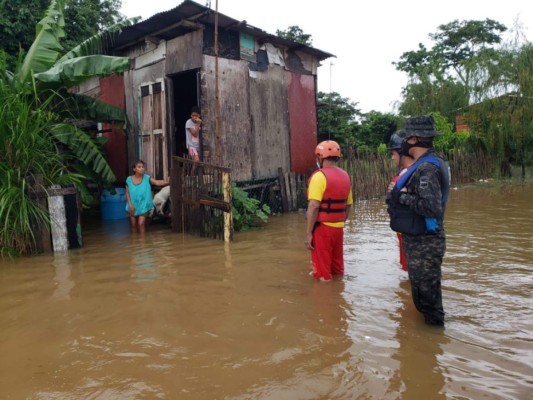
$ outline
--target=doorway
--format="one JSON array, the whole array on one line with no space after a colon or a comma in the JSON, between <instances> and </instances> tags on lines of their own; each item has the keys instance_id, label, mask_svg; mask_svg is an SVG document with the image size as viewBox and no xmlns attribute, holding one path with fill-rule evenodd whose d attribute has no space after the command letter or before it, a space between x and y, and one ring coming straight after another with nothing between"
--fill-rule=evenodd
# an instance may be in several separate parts
<instances>
[{"instance_id":1,"label":"doorway","mask_svg":"<svg viewBox=\"0 0 533 400\"><path fill-rule=\"evenodd\" d=\"M186 146L185 123L190 117L192 107L198 107L201 112L200 103L200 93L199 76L200 70L196 69L171 76L173 88L173 107L175 128L174 131L172 155L181 157L186 156L187 152Z\"/></svg>"}]
</instances>

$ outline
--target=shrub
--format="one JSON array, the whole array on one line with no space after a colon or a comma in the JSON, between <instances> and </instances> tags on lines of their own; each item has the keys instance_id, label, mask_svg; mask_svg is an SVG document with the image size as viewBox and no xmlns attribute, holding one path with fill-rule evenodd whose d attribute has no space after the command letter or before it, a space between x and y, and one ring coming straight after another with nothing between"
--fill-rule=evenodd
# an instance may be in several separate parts
<instances>
[{"instance_id":1,"label":"shrub","mask_svg":"<svg viewBox=\"0 0 533 400\"><path fill-rule=\"evenodd\" d=\"M249 196L247 192L234 185L232 188L232 205L233 223L235 231L244 231L252 228L261 226L269 220L270 208L267 204L263 204L258 200Z\"/></svg>"}]
</instances>

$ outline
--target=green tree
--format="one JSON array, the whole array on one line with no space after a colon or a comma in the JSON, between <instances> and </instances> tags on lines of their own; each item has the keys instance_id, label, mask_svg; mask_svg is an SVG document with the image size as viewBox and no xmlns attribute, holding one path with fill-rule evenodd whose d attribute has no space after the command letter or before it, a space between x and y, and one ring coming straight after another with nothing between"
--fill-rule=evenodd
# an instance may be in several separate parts
<instances>
[{"instance_id":1,"label":"green tree","mask_svg":"<svg viewBox=\"0 0 533 400\"><path fill-rule=\"evenodd\" d=\"M331 139L337 141L342 147L347 143L355 145L355 135L357 127L357 119L362 115L360 111L357 107L357 103L347 98L343 98L339 93L335 92L328 93L318 92L318 141Z\"/></svg>"},{"instance_id":2,"label":"green tree","mask_svg":"<svg viewBox=\"0 0 533 400\"><path fill-rule=\"evenodd\" d=\"M50 0L0 0L0 49L7 53L7 70L14 70L16 65L20 49L28 51L35 37L35 27L50 4ZM90 37L124 19L119 12L122 0L67 0L65 7L65 26L66 38L62 44L65 49L70 49Z\"/></svg>"},{"instance_id":3,"label":"green tree","mask_svg":"<svg viewBox=\"0 0 533 400\"><path fill-rule=\"evenodd\" d=\"M359 144L373 151L378 148L381 143L388 143L390 137L398 128L399 117L390 113L383 113L375 111L371 111L371 112L364 114L361 119L359 128L356 135Z\"/></svg>"},{"instance_id":4,"label":"green tree","mask_svg":"<svg viewBox=\"0 0 533 400\"><path fill-rule=\"evenodd\" d=\"M521 166L521 174L524 178L526 174L526 166L533 165L533 43L526 41L525 43L515 40L505 45L501 50L501 59L506 61L499 64L497 69L492 72L493 80L488 80L484 90L484 100L468 108L465 112L468 123L472 130L483 136L490 151L500 163L500 171L503 176L511 176L510 164L517 164Z\"/></svg>"},{"instance_id":5,"label":"green tree","mask_svg":"<svg viewBox=\"0 0 533 400\"><path fill-rule=\"evenodd\" d=\"M65 39L62 44L66 50L70 50L85 40L114 25L124 20L124 16L119 13L122 4L122 0L67 0L65 10Z\"/></svg>"},{"instance_id":6,"label":"green tree","mask_svg":"<svg viewBox=\"0 0 533 400\"><path fill-rule=\"evenodd\" d=\"M424 115L433 112L439 112L443 114L449 122L453 122L458 111L468 105L468 100L464 86L462 83L449 79L439 82L435 82L425 79L424 81L414 82L412 81L405 86L402 91L403 99L399 107L399 111L401 115Z\"/></svg>"},{"instance_id":7,"label":"green tree","mask_svg":"<svg viewBox=\"0 0 533 400\"><path fill-rule=\"evenodd\" d=\"M309 34L305 34L301 28L297 26L290 26L285 30L276 30L276 35L283 38L299 43L304 44L302 45L312 46L312 36Z\"/></svg>"},{"instance_id":8,"label":"green tree","mask_svg":"<svg viewBox=\"0 0 533 400\"><path fill-rule=\"evenodd\" d=\"M417 50L403 53L399 61L393 63L399 71L407 72L410 81L404 91L408 104L405 108L418 114L427 113L428 108L433 107L430 111L438 111L450 118L455 110L478 100L480 89L485 86L485 81L496 64L501 62L500 54L495 48L502 40L501 35L507 28L498 22L490 19L485 20L455 21L439 26L436 32L429 35L434 44L430 50L420 43Z\"/></svg>"}]
</instances>

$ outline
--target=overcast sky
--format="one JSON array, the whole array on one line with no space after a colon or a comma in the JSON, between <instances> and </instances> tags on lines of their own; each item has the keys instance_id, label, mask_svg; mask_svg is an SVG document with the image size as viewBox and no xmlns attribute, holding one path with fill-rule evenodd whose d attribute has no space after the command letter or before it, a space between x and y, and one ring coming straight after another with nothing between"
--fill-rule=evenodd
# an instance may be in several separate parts
<instances>
[{"instance_id":1,"label":"overcast sky","mask_svg":"<svg viewBox=\"0 0 533 400\"><path fill-rule=\"evenodd\" d=\"M358 104L363 112L371 111L392 112L396 102L401 99L401 89L407 82L407 74L397 71L391 63L398 60L403 52L417 49L420 42L432 46L427 34L435 32L438 26L456 20L482 20L490 18L512 28L518 20L529 41L533 41L533 0L484 1L474 0L449 0L445 2L436 2L424 0L369 0L365 1L347 0L218 0L218 11L236 20L246 20L248 24L272 34L278 29L284 30L293 25L297 25L306 33L312 35L312 46L337 56L323 61L318 71L318 90L325 92L334 91ZM181 4L182 0L122 0L122 13L129 17L141 16L144 20L157 13L171 9ZM197 0L202 6L211 3L211 8L215 10L216 0L207 1Z\"/></svg>"}]
</instances>

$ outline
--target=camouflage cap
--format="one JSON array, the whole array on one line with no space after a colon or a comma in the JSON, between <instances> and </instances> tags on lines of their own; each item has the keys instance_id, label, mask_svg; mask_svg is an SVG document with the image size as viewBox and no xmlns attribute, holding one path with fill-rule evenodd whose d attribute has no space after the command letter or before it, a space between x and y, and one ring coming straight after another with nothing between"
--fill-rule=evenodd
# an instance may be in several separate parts
<instances>
[{"instance_id":1,"label":"camouflage cap","mask_svg":"<svg viewBox=\"0 0 533 400\"><path fill-rule=\"evenodd\" d=\"M435 129L434 117L431 115L425 115L421 116L412 117L407 119L405 129L400 133L403 138L413 137L412 136L428 138L443 134Z\"/></svg>"}]
</instances>

